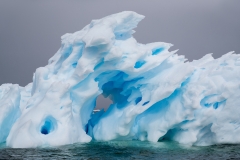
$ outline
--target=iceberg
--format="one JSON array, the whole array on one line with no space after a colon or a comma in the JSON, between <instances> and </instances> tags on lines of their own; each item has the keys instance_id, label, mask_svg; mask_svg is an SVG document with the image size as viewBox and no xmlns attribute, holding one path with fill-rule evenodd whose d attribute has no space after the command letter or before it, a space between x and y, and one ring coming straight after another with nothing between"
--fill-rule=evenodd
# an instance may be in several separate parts
<instances>
[{"instance_id":1,"label":"iceberg","mask_svg":"<svg viewBox=\"0 0 240 160\"><path fill-rule=\"evenodd\" d=\"M14 84L4 84L0 86L0 143L5 142L8 147L19 148L54 146L76 143L86 143L91 141L134 140L157 142L166 139L189 145L203 146L216 144L233 143L240 143L240 55L233 52L228 53L217 59L213 58L211 54L207 54L203 58L189 62L184 56L176 54L177 51L169 51L172 44L161 42L145 44L138 43L132 35L139 22L145 17L132 11L124 11L98 20L94 20L81 30L74 33L67 33L61 37L61 47L53 57L49 59L47 66L36 69L33 78L33 82L24 87ZM96 105L96 99L100 94L110 98L112 102L107 111L93 112Z\"/></svg>"}]
</instances>

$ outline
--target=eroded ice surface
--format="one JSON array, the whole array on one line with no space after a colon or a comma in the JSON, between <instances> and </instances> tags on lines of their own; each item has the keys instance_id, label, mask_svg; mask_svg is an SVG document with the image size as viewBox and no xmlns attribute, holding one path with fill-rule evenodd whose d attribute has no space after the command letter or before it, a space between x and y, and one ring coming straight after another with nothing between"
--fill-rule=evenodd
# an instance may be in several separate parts
<instances>
[{"instance_id":1,"label":"eroded ice surface","mask_svg":"<svg viewBox=\"0 0 240 160\"><path fill-rule=\"evenodd\" d=\"M136 140L156 142L164 138L191 145L209 145L223 143L240 143L240 54L229 53L216 60L209 54L198 60L189 63L184 56L177 55L175 51L169 51L171 44L160 42L145 44L138 43L132 36L133 30L144 17L134 12L122 12L98 20L94 20L80 31L62 36L62 46L49 61L48 66L37 68L32 82L24 88L14 84L3 84L0 88L0 143L5 141L8 147L22 147L55 146L80 142L119 140ZM110 98L113 102L106 112L102 111L92 115L96 102L96 98L101 94Z\"/></svg>"}]
</instances>

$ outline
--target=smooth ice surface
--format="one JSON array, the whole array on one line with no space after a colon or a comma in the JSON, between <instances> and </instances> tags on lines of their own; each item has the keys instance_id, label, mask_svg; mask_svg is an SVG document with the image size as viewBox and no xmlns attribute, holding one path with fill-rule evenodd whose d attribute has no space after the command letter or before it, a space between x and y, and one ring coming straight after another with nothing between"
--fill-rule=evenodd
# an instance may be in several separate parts
<instances>
[{"instance_id":1,"label":"smooth ice surface","mask_svg":"<svg viewBox=\"0 0 240 160\"><path fill-rule=\"evenodd\" d=\"M80 142L119 140L136 140L156 142L163 139L171 140L190 145L208 145L226 143L240 143L240 108L240 54L228 53L217 59L208 54L199 60L188 62L184 56L177 55L175 51L168 51L172 44L160 42L145 44L138 43L133 37L134 29L144 17L134 12L125 12L111 15L99 20L94 20L80 31L63 35L61 47L53 57L49 59L48 65L37 69L33 78L33 82L24 87L12 84L3 84L0 88L0 142L6 142L7 146L17 148L45 146L55 146ZM94 114L92 112L96 105L96 99L101 94L111 99L112 103L106 112L102 111Z\"/></svg>"}]
</instances>

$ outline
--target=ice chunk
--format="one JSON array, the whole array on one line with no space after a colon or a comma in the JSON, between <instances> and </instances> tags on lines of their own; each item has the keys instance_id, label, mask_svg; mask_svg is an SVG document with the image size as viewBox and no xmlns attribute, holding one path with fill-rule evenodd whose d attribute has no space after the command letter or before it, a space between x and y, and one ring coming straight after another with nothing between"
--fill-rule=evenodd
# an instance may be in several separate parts
<instances>
[{"instance_id":1,"label":"ice chunk","mask_svg":"<svg viewBox=\"0 0 240 160\"><path fill-rule=\"evenodd\" d=\"M117 14L111 15L99 20L94 20L80 31L62 36L62 45L55 55L50 59L47 66L38 68L34 74L33 82L24 87L10 84L3 84L0 88L0 143L6 141L7 146L21 148L26 147L55 146L80 142L119 140L136 140L156 142L163 139L167 139L191 145L208 145L226 143L240 143L240 108L240 71L239 54L229 53L215 60L210 53L199 60L188 62L184 56L177 55L175 51L168 51L172 44L160 42L145 44L138 43L133 37L133 30L144 17L134 12L126 11ZM111 99L112 103L106 112L93 113L97 97L101 94Z\"/></svg>"}]
</instances>

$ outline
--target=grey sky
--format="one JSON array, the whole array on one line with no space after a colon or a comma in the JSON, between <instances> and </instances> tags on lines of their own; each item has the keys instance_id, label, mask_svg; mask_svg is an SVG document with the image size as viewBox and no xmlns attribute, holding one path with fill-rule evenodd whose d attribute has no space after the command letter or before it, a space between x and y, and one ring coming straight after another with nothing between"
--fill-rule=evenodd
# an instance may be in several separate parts
<instances>
[{"instance_id":1,"label":"grey sky","mask_svg":"<svg viewBox=\"0 0 240 160\"><path fill-rule=\"evenodd\" d=\"M49 58L57 51L60 46L60 36L68 32L74 32L81 29L93 19L98 19L108 15L126 10L131 10L147 16L139 25L134 35L137 40L142 43L147 43L157 41L162 41L174 44L173 49L180 49L178 53L186 56L189 60L198 59L208 53L214 53L213 56L217 58L223 54L233 50L240 54L240 0L145 0L65 0L43 0L39 1L25 0L18 1L10 0L0 0L0 84L5 83L17 83L23 86L32 81L33 73L37 67L46 65Z\"/></svg>"}]
</instances>

